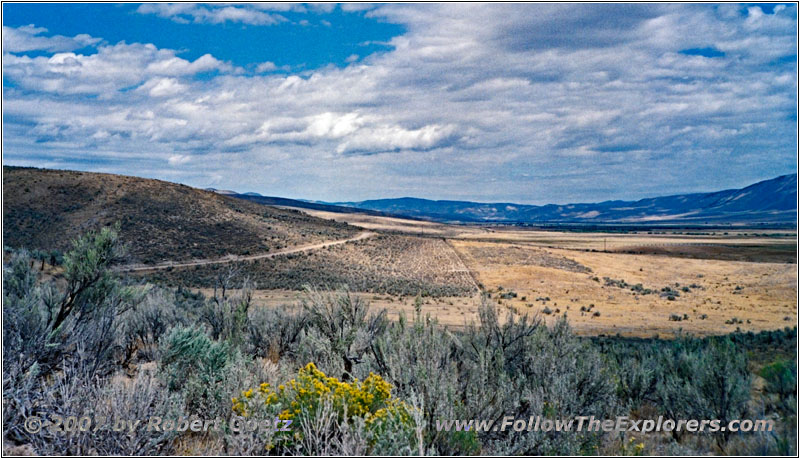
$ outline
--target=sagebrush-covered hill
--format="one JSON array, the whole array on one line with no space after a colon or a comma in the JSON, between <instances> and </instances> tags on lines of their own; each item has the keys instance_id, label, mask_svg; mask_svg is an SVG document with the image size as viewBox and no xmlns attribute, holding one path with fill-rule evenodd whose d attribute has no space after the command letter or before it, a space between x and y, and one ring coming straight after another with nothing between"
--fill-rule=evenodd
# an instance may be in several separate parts
<instances>
[{"instance_id":1,"label":"sagebrush-covered hill","mask_svg":"<svg viewBox=\"0 0 800 459\"><path fill-rule=\"evenodd\" d=\"M5 246L33 249L68 249L72 240L89 230L120 222L122 241L127 245L129 262L150 263L167 260L184 260L259 253L291 246L349 237L357 233L357 229L345 224L312 217L297 211L276 208L170 182L110 174L3 166L3 237Z\"/></svg>"}]
</instances>

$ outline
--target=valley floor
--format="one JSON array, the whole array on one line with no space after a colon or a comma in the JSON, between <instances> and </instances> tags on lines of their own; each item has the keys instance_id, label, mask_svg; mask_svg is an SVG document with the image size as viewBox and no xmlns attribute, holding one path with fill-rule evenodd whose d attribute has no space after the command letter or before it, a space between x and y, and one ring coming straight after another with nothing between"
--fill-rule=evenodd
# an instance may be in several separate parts
<instances>
[{"instance_id":1,"label":"valley floor","mask_svg":"<svg viewBox=\"0 0 800 459\"><path fill-rule=\"evenodd\" d=\"M737 331L756 331L777 329L795 325L797 321L797 264L688 259L656 255L637 255L528 247L523 245L458 241L453 245L465 254L465 258L487 290L496 298L510 291L517 293L515 297L498 301L518 313L541 313L550 318L566 313L577 332L585 335L616 334L627 336L671 336L681 331L698 335L721 334ZM523 256L545 261L550 257L562 257L592 271L586 272L528 261ZM486 256L487 252L499 254L495 257Z\"/></svg>"},{"instance_id":2,"label":"valley floor","mask_svg":"<svg viewBox=\"0 0 800 459\"><path fill-rule=\"evenodd\" d=\"M323 215L313 210L314 215L333 218L371 230L394 233L363 244L349 244L334 251L319 251L308 256L305 270L299 270L297 259L287 260L287 268L281 271L280 259L268 266L271 273L315 275L314 267L335 266L344 272L334 279L344 284L361 269L370 272L370 283L359 277L349 283L361 286L359 295L378 308L386 308L393 317L414 315L416 292L433 285L421 297L421 310L449 327L462 327L476 320L480 293L493 297L509 315L539 315L549 323L565 313L578 334L587 335L657 336L670 337L680 333L707 335L779 329L797 324L797 275L795 231L760 232L741 230L654 234L635 232L628 234L583 233L451 225L348 214ZM255 291L255 300L266 307L297 307L300 301L299 285L271 286ZM382 274L393 279L391 284L373 281ZM205 294L212 291L206 283ZM263 270L256 265L247 269Z\"/></svg>"}]
</instances>

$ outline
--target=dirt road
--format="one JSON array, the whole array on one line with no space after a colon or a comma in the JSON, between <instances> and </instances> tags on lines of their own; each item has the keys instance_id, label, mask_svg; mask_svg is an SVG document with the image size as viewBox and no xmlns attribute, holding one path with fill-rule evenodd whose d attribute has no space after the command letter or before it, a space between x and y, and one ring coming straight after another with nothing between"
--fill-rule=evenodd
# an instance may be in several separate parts
<instances>
[{"instance_id":1,"label":"dirt road","mask_svg":"<svg viewBox=\"0 0 800 459\"><path fill-rule=\"evenodd\" d=\"M351 238L288 248L272 252L254 255L248 255L242 256L230 255L222 258L214 259L197 260L186 262L165 262L154 265L128 265L115 267L115 270L121 272L131 272L152 271L173 268L179 268L196 266L214 264L219 264L273 258L278 256L296 253L311 250L316 250L328 247L362 240L376 235L376 233L364 231Z\"/></svg>"}]
</instances>

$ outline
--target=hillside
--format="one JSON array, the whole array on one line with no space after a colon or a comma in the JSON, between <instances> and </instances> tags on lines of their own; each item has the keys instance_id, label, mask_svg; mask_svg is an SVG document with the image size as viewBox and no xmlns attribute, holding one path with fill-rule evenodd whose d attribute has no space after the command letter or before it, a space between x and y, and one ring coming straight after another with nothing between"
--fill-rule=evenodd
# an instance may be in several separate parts
<instances>
[{"instance_id":1,"label":"hillside","mask_svg":"<svg viewBox=\"0 0 800 459\"><path fill-rule=\"evenodd\" d=\"M597 203L534 206L511 203L482 203L463 201L437 201L414 198L382 199L336 204L412 217L423 217L441 221L482 222L495 222L620 223L624 224L659 223L670 224L795 223L797 213L797 174L791 174L760 182L741 189L735 189L709 193L696 193L644 199L636 201L609 201Z\"/></svg>"},{"instance_id":2,"label":"hillside","mask_svg":"<svg viewBox=\"0 0 800 459\"><path fill-rule=\"evenodd\" d=\"M119 175L3 166L3 237L5 246L39 249L68 249L71 240L91 229L120 222L121 238L128 248L129 262L148 264L166 260L184 260L224 256L229 254L244 255L269 251L291 246L349 237L358 231L346 224L315 218L297 211L275 208L169 182Z\"/></svg>"},{"instance_id":3,"label":"hillside","mask_svg":"<svg viewBox=\"0 0 800 459\"><path fill-rule=\"evenodd\" d=\"M168 269L139 273L151 282L194 287L213 287L219 276L231 272L241 277L247 277L262 289L303 290L307 285L322 289L334 288L345 285L353 291L412 296L419 294L428 297L459 296L469 296L478 290L456 254L444 240L436 238L424 238L395 235L376 235L361 240L329 247L324 250L313 250L243 263L209 264L188 267L183 269Z\"/></svg>"}]
</instances>

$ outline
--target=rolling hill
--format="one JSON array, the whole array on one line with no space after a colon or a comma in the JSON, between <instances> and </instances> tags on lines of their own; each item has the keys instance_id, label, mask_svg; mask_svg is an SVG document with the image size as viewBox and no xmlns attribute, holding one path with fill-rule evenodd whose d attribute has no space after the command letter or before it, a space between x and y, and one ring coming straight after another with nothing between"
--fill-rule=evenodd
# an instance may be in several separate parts
<instances>
[{"instance_id":1,"label":"rolling hill","mask_svg":"<svg viewBox=\"0 0 800 459\"><path fill-rule=\"evenodd\" d=\"M755 223L786 224L797 222L797 174L791 174L760 182L741 189L734 189L708 193L697 193L651 198L634 201L613 201L560 205L551 204L540 206L509 203L483 203L464 201L438 201L414 198L385 199L340 203L336 205L383 212L403 216L455 222L542 223L572 223L589 224L602 223L625 224L715 224Z\"/></svg>"},{"instance_id":2,"label":"rolling hill","mask_svg":"<svg viewBox=\"0 0 800 459\"><path fill-rule=\"evenodd\" d=\"M68 249L71 241L88 230L120 222L121 238L128 248L129 262L148 264L168 260L185 260L260 253L292 246L354 236L358 231L349 225L316 218L297 211L272 207L182 185L156 180L109 174L3 166L3 237L5 246L39 249Z\"/></svg>"}]
</instances>

